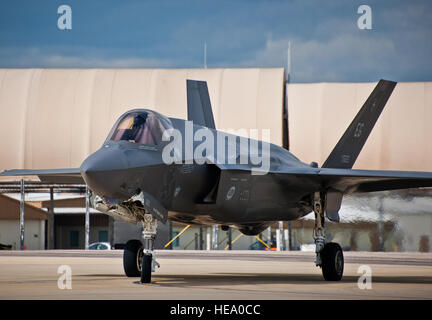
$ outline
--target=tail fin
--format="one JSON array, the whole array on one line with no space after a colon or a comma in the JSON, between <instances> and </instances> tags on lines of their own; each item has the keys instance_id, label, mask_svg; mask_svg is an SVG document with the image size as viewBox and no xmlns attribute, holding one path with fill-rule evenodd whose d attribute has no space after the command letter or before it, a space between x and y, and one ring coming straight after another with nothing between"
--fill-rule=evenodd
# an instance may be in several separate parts
<instances>
[{"instance_id":1,"label":"tail fin","mask_svg":"<svg viewBox=\"0 0 432 320\"><path fill-rule=\"evenodd\" d=\"M188 116L188 120L192 121L196 124L210 128L215 129L215 124L213 116L211 104L207 86L207 82L203 81L187 80L187 100Z\"/></svg>"},{"instance_id":2,"label":"tail fin","mask_svg":"<svg viewBox=\"0 0 432 320\"><path fill-rule=\"evenodd\" d=\"M323 165L322 168L332 168L351 169L353 166L369 135L396 85L396 82L384 80L380 80L371 94L366 101L363 106L341 138Z\"/></svg>"}]
</instances>

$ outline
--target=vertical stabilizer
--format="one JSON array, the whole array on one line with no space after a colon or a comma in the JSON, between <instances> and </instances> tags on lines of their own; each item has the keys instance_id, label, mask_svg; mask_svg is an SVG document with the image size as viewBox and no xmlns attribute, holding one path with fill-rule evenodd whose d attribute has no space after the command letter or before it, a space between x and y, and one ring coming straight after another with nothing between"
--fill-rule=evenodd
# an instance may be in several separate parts
<instances>
[{"instance_id":1,"label":"vertical stabilizer","mask_svg":"<svg viewBox=\"0 0 432 320\"><path fill-rule=\"evenodd\" d=\"M208 90L207 83L204 81L187 80L187 98L188 120L193 121L195 124L207 127L212 129L216 129Z\"/></svg>"},{"instance_id":2,"label":"vertical stabilizer","mask_svg":"<svg viewBox=\"0 0 432 320\"><path fill-rule=\"evenodd\" d=\"M351 169L353 166L369 135L394 89L396 82L384 80L380 80L373 91L364 104L327 159L322 167L325 168L334 168Z\"/></svg>"}]
</instances>

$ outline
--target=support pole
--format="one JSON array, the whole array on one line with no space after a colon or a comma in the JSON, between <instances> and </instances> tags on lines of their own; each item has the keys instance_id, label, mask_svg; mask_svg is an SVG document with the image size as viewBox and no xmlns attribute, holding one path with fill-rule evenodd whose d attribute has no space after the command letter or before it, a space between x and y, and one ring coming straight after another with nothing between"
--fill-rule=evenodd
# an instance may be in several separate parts
<instances>
[{"instance_id":1,"label":"support pole","mask_svg":"<svg viewBox=\"0 0 432 320\"><path fill-rule=\"evenodd\" d=\"M199 250L203 250L204 241L203 236L203 228L204 227L200 226L199 231Z\"/></svg>"},{"instance_id":2,"label":"support pole","mask_svg":"<svg viewBox=\"0 0 432 320\"><path fill-rule=\"evenodd\" d=\"M199 246L199 237L198 233L195 233L194 236L194 249L197 250L198 250Z\"/></svg>"},{"instance_id":3,"label":"support pole","mask_svg":"<svg viewBox=\"0 0 432 320\"><path fill-rule=\"evenodd\" d=\"M272 246L272 240L271 231L271 227L269 226L267 230L267 233L268 243L270 246L271 248Z\"/></svg>"},{"instance_id":4,"label":"support pole","mask_svg":"<svg viewBox=\"0 0 432 320\"><path fill-rule=\"evenodd\" d=\"M173 232L172 223L171 221L167 222L169 223L169 238L172 239L173 237ZM172 250L173 249L172 242L167 248L170 250Z\"/></svg>"},{"instance_id":5,"label":"support pole","mask_svg":"<svg viewBox=\"0 0 432 320\"><path fill-rule=\"evenodd\" d=\"M232 244L233 244L244 235L241 233L238 235L237 236L232 242ZM224 249L224 250L228 250L228 246L227 245Z\"/></svg>"},{"instance_id":6,"label":"support pole","mask_svg":"<svg viewBox=\"0 0 432 320\"><path fill-rule=\"evenodd\" d=\"M230 226L227 232L228 234L228 250L232 250L232 229Z\"/></svg>"},{"instance_id":7,"label":"support pole","mask_svg":"<svg viewBox=\"0 0 432 320\"><path fill-rule=\"evenodd\" d=\"M49 245L48 248L51 249L55 249L54 238L54 194L52 186L50 189L50 200L49 217L48 226L49 230L48 235L48 241Z\"/></svg>"},{"instance_id":8,"label":"support pole","mask_svg":"<svg viewBox=\"0 0 432 320\"><path fill-rule=\"evenodd\" d=\"M292 235L292 224L290 220L288 223L288 247L291 252L293 250Z\"/></svg>"},{"instance_id":9,"label":"support pole","mask_svg":"<svg viewBox=\"0 0 432 320\"><path fill-rule=\"evenodd\" d=\"M211 250L211 240L210 227L205 228L207 229L206 236L206 250Z\"/></svg>"},{"instance_id":10,"label":"support pole","mask_svg":"<svg viewBox=\"0 0 432 320\"><path fill-rule=\"evenodd\" d=\"M280 231L278 227L276 230L276 249L277 251L281 251L281 246L280 235Z\"/></svg>"},{"instance_id":11,"label":"support pole","mask_svg":"<svg viewBox=\"0 0 432 320\"><path fill-rule=\"evenodd\" d=\"M218 248L218 225L213 225L212 245L212 249L215 250L219 249Z\"/></svg>"},{"instance_id":12,"label":"support pole","mask_svg":"<svg viewBox=\"0 0 432 320\"><path fill-rule=\"evenodd\" d=\"M89 246L89 241L90 223L90 191L88 188L88 186L86 186L86 204L85 223L85 249L88 250Z\"/></svg>"},{"instance_id":13,"label":"support pole","mask_svg":"<svg viewBox=\"0 0 432 320\"><path fill-rule=\"evenodd\" d=\"M25 184L23 179L22 178L20 187L21 186L20 190L21 194L20 209L20 250L24 250L24 230L25 206Z\"/></svg>"},{"instance_id":14,"label":"support pole","mask_svg":"<svg viewBox=\"0 0 432 320\"><path fill-rule=\"evenodd\" d=\"M283 222L279 220L278 227L276 230L276 243L277 251L281 251L282 250L282 246L283 242L282 240Z\"/></svg>"},{"instance_id":15,"label":"support pole","mask_svg":"<svg viewBox=\"0 0 432 320\"><path fill-rule=\"evenodd\" d=\"M114 222L114 218L110 216L108 216L109 222L109 241L111 245L111 246L113 249L115 244L114 235L114 227L115 229Z\"/></svg>"}]
</instances>

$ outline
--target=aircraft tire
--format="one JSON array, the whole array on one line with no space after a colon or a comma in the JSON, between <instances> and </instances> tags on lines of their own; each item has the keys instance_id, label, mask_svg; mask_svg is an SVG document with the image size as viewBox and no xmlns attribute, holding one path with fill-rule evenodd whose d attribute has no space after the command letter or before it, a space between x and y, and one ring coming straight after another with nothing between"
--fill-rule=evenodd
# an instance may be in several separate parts
<instances>
[{"instance_id":1,"label":"aircraft tire","mask_svg":"<svg viewBox=\"0 0 432 320\"><path fill-rule=\"evenodd\" d=\"M339 244L330 242L326 244L321 252L322 268L322 272L323 276L326 281L339 281L342 279L344 267L344 260L343 253L342 249Z\"/></svg>"},{"instance_id":2,"label":"aircraft tire","mask_svg":"<svg viewBox=\"0 0 432 320\"><path fill-rule=\"evenodd\" d=\"M125 273L127 277L140 277L141 273L140 266L140 262L142 254L142 248L143 246L140 240L129 240L126 244L123 254L123 265ZM141 256L140 254L141 251Z\"/></svg>"},{"instance_id":3,"label":"aircraft tire","mask_svg":"<svg viewBox=\"0 0 432 320\"><path fill-rule=\"evenodd\" d=\"M151 270L152 264L152 255L144 254L142 259L143 259L142 263L141 278L141 283L151 283L151 278L152 268Z\"/></svg>"}]
</instances>

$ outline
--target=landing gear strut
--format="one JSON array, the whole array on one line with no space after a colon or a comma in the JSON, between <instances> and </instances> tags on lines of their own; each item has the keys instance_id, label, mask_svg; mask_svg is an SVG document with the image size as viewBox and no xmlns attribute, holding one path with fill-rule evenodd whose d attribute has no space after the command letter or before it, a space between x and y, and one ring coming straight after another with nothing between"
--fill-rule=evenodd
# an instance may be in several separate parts
<instances>
[{"instance_id":1,"label":"landing gear strut","mask_svg":"<svg viewBox=\"0 0 432 320\"><path fill-rule=\"evenodd\" d=\"M325 219L323 205L323 198L319 191L314 194L314 207L315 220L314 237L316 248L316 258L315 265L321 267L324 279L328 281L338 281L342 279L344 264L343 252L339 244L335 243L325 243Z\"/></svg>"},{"instance_id":2,"label":"landing gear strut","mask_svg":"<svg viewBox=\"0 0 432 320\"><path fill-rule=\"evenodd\" d=\"M131 240L127 242L123 256L123 264L126 276L131 277L140 277L140 283L151 283L151 273L155 271L155 266L160 267L155 258L154 245L154 241L156 237L157 221L151 214L145 214L142 222L143 226L142 236L143 240L143 244L140 240Z\"/></svg>"},{"instance_id":3,"label":"landing gear strut","mask_svg":"<svg viewBox=\"0 0 432 320\"><path fill-rule=\"evenodd\" d=\"M155 266L161 266L156 262L154 248L154 241L156 237L157 221L151 214L144 214L144 220L142 221L143 227L142 235L144 243L143 250L142 262L141 275L141 283L151 283L151 273L155 270Z\"/></svg>"}]
</instances>

